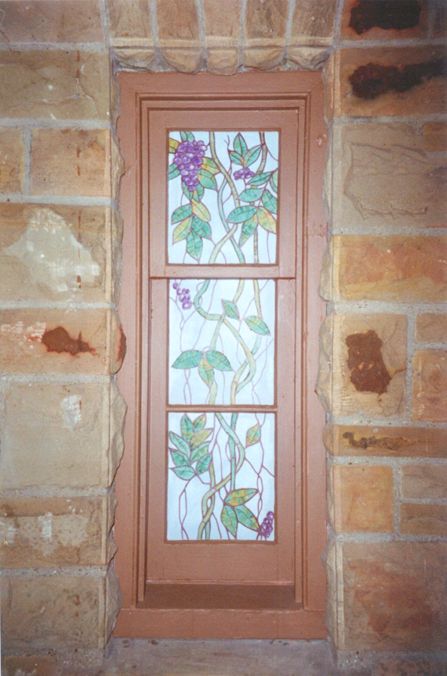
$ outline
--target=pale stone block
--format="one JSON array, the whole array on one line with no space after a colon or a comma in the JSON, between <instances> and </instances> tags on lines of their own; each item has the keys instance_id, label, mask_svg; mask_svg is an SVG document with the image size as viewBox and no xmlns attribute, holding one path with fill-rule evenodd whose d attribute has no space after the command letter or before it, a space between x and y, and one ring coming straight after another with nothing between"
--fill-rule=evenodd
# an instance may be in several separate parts
<instances>
[{"instance_id":1,"label":"pale stone block","mask_svg":"<svg viewBox=\"0 0 447 676\"><path fill-rule=\"evenodd\" d=\"M151 14L147 0L132 0L132 3L127 0L109 0L107 4L108 10L108 21L110 34L111 38L124 38L128 39L137 38L147 38L152 39Z\"/></svg>"},{"instance_id":2,"label":"pale stone block","mask_svg":"<svg viewBox=\"0 0 447 676\"><path fill-rule=\"evenodd\" d=\"M127 407L124 399L117 387L113 382L110 393L110 440L109 455L110 459L108 465L108 485L112 484L123 454L124 448L123 430Z\"/></svg>"},{"instance_id":3,"label":"pale stone block","mask_svg":"<svg viewBox=\"0 0 447 676\"><path fill-rule=\"evenodd\" d=\"M422 465L404 465L402 468L402 493L404 498L429 499L447 499L447 466L436 464L424 464Z\"/></svg>"},{"instance_id":4,"label":"pale stone block","mask_svg":"<svg viewBox=\"0 0 447 676\"><path fill-rule=\"evenodd\" d=\"M345 0L341 20L341 38L345 40L389 40L418 38L422 39L428 37L428 8L431 0L419 0L414 5L419 6L421 10L418 16L412 13L411 17L414 21L409 21L409 13L408 8L404 9L399 12L390 12L389 5L384 4L381 12L379 6L372 7L372 12L367 14L368 2L360 8L358 0ZM358 7L360 17L355 13ZM404 18L408 21L403 22Z\"/></svg>"},{"instance_id":5,"label":"pale stone block","mask_svg":"<svg viewBox=\"0 0 447 676\"><path fill-rule=\"evenodd\" d=\"M441 343L447 341L447 314L433 313L427 313L416 316L416 341L423 343Z\"/></svg>"},{"instance_id":6,"label":"pale stone block","mask_svg":"<svg viewBox=\"0 0 447 676\"><path fill-rule=\"evenodd\" d=\"M328 58L329 54L329 49L325 47L314 47L300 46L298 47L289 47L287 51L287 63L305 70L319 70Z\"/></svg>"},{"instance_id":7,"label":"pale stone block","mask_svg":"<svg viewBox=\"0 0 447 676\"><path fill-rule=\"evenodd\" d=\"M192 42L188 43L185 41L175 40L160 40L160 51L169 66L173 69L180 72L193 74L199 70L202 62L202 48L199 42Z\"/></svg>"},{"instance_id":8,"label":"pale stone block","mask_svg":"<svg viewBox=\"0 0 447 676\"><path fill-rule=\"evenodd\" d=\"M416 352L413 361L413 419L434 422L442 422L447 421L447 351L427 351Z\"/></svg>"},{"instance_id":9,"label":"pale stone block","mask_svg":"<svg viewBox=\"0 0 447 676\"><path fill-rule=\"evenodd\" d=\"M287 0L247 0L245 24L245 36L247 41L254 39L262 39L273 40L284 37L286 28L288 9L288 4Z\"/></svg>"},{"instance_id":10,"label":"pale stone block","mask_svg":"<svg viewBox=\"0 0 447 676\"><path fill-rule=\"evenodd\" d=\"M447 562L447 543L388 542L384 543L345 543L343 547L343 567L339 574L343 574L344 586L344 624L338 647L343 650L441 650L447 648L447 599L445 593L445 585Z\"/></svg>"},{"instance_id":11,"label":"pale stone block","mask_svg":"<svg viewBox=\"0 0 447 676\"><path fill-rule=\"evenodd\" d=\"M110 130L67 130L41 129L33 132L31 166L31 193L39 195L78 195L111 197L110 153Z\"/></svg>"},{"instance_id":12,"label":"pale stone block","mask_svg":"<svg viewBox=\"0 0 447 676\"><path fill-rule=\"evenodd\" d=\"M284 43L276 44L267 40L263 41L265 44L258 45L259 41L253 44L256 41L251 41L245 41L245 45L243 51L243 65L249 68L256 68L262 70L269 70L280 66L283 62L284 50Z\"/></svg>"},{"instance_id":13,"label":"pale stone block","mask_svg":"<svg viewBox=\"0 0 447 676\"><path fill-rule=\"evenodd\" d=\"M420 535L434 535L442 537L447 536L447 505L431 504L405 503L401 505L400 516L400 531L405 534Z\"/></svg>"},{"instance_id":14,"label":"pale stone block","mask_svg":"<svg viewBox=\"0 0 447 676\"><path fill-rule=\"evenodd\" d=\"M113 54L118 65L124 68L132 68L152 70L155 64L156 58L155 48L151 47L146 48L134 47L113 47Z\"/></svg>"},{"instance_id":15,"label":"pale stone block","mask_svg":"<svg viewBox=\"0 0 447 676\"><path fill-rule=\"evenodd\" d=\"M420 427L379 427L359 426L327 425L324 431L324 442L328 451L335 456L371 456L447 458L447 430L438 428Z\"/></svg>"},{"instance_id":16,"label":"pale stone block","mask_svg":"<svg viewBox=\"0 0 447 676\"><path fill-rule=\"evenodd\" d=\"M322 0L310 2L297 2L294 10L290 43L292 45L305 43L306 45L313 44L314 41L319 44L330 44L332 40L334 31L335 15L336 4L335 0Z\"/></svg>"},{"instance_id":17,"label":"pale stone block","mask_svg":"<svg viewBox=\"0 0 447 676\"><path fill-rule=\"evenodd\" d=\"M58 42L79 42L83 43L103 41L103 34L101 24L100 7L97 0L36 0L25 2L14 0L1 0L0 5L0 14L4 13L0 36L0 43L35 43Z\"/></svg>"},{"instance_id":18,"label":"pale stone block","mask_svg":"<svg viewBox=\"0 0 447 676\"><path fill-rule=\"evenodd\" d=\"M234 0L229 3L224 3L214 0L202 0L206 41L210 38L225 38L237 43L239 39L241 26L241 8L242 4L241 0Z\"/></svg>"},{"instance_id":19,"label":"pale stone block","mask_svg":"<svg viewBox=\"0 0 447 676\"><path fill-rule=\"evenodd\" d=\"M426 659L422 660L404 660L389 659L382 660L376 664L376 668L374 676L444 676L447 672L447 662L443 660L442 661Z\"/></svg>"},{"instance_id":20,"label":"pale stone block","mask_svg":"<svg viewBox=\"0 0 447 676\"><path fill-rule=\"evenodd\" d=\"M24 167L24 150L21 131L12 129L4 129L0 131L0 192L19 192L23 189Z\"/></svg>"},{"instance_id":21,"label":"pale stone block","mask_svg":"<svg viewBox=\"0 0 447 676\"><path fill-rule=\"evenodd\" d=\"M441 152L447 150L447 122L428 122L423 125L422 130L424 138L424 149L428 152Z\"/></svg>"},{"instance_id":22,"label":"pale stone block","mask_svg":"<svg viewBox=\"0 0 447 676\"><path fill-rule=\"evenodd\" d=\"M115 571L113 561L109 566L106 577L105 614L105 619L104 644L105 645L109 639L113 631L118 613L121 607L122 599L120 590L118 577Z\"/></svg>"},{"instance_id":23,"label":"pale stone block","mask_svg":"<svg viewBox=\"0 0 447 676\"><path fill-rule=\"evenodd\" d=\"M223 75L230 75L236 73L239 67L239 53L238 49L223 49L207 48L207 68L210 72Z\"/></svg>"},{"instance_id":24,"label":"pale stone block","mask_svg":"<svg viewBox=\"0 0 447 676\"><path fill-rule=\"evenodd\" d=\"M81 51L9 51L1 50L0 55L0 113L1 117L20 118L82 119L108 119L109 101L109 64L108 55Z\"/></svg>"},{"instance_id":25,"label":"pale stone block","mask_svg":"<svg viewBox=\"0 0 447 676\"><path fill-rule=\"evenodd\" d=\"M171 39L177 39L185 42L184 47L188 47L188 42L200 40L200 35L197 8L196 4L194 0L156 0L157 10L157 14L158 32L160 40Z\"/></svg>"}]
</instances>

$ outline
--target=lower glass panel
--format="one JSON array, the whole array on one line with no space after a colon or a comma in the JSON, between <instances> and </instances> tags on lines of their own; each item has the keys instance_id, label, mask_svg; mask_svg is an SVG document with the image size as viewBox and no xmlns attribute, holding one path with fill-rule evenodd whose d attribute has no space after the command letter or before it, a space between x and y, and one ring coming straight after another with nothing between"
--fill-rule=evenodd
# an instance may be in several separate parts
<instances>
[{"instance_id":1,"label":"lower glass panel","mask_svg":"<svg viewBox=\"0 0 447 676\"><path fill-rule=\"evenodd\" d=\"M167 522L167 541L192 540L211 540L272 542L275 537L275 413L185 413L173 412L168 414L168 431Z\"/></svg>"}]
</instances>

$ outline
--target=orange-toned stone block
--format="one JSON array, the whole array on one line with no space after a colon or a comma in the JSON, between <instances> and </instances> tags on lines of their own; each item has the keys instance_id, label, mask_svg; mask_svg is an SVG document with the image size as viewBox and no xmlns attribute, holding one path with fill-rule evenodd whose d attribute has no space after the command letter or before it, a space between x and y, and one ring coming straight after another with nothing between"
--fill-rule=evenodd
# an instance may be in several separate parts
<instances>
[{"instance_id":1,"label":"orange-toned stone block","mask_svg":"<svg viewBox=\"0 0 447 676\"><path fill-rule=\"evenodd\" d=\"M198 40L200 36L197 8L196 4L194 0L157 0L157 17L158 31L160 40L172 39L176 39L184 41Z\"/></svg>"},{"instance_id":2,"label":"orange-toned stone block","mask_svg":"<svg viewBox=\"0 0 447 676\"><path fill-rule=\"evenodd\" d=\"M425 464L405 465L402 468L402 494L404 498L429 499L447 499L447 465L441 464Z\"/></svg>"},{"instance_id":3,"label":"orange-toned stone block","mask_svg":"<svg viewBox=\"0 0 447 676\"><path fill-rule=\"evenodd\" d=\"M292 23L292 28L290 40L290 45L297 45L301 44L310 45L314 44L321 45L331 43L334 31L336 2L333 0L323 0L319 2L309 3L298 2L295 6Z\"/></svg>"},{"instance_id":4,"label":"orange-toned stone block","mask_svg":"<svg viewBox=\"0 0 447 676\"><path fill-rule=\"evenodd\" d=\"M413 361L413 409L412 416L414 420L421 420L429 422L442 422L447 421L447 352L432 350L416 352Z\"/></svg>"},{"instance_id":5,"label":"orange-toned stone block","mask_svg":"<svg viewBox=\"0 0 447 676\"><path fill-rule=\"evenodd\" d=\"M19 192L23 189L24 165L24 150L21 131L12 129L5 129L0 131L0 192L8 193Z\"/></svg>"},{"instance_id":6,"label":"orange-toned stone block","mask_svg":"<svg viewBox=\"0 0 447 676\"><path fill-rule=\"evenodd\" d=\"M382 660L376 664L374 676L445 676L447 673L447 662L443 660L434 660L427 659L421 660L408 660L392 659Z\"/></svg>"},{"instance_id":7,"label":"orange-toned stone block","mask_svg":"<svg viewBox=\"0 0 447 676\"><path fill-rule=\"evenodd\" d=\"M228 75L236 73L239 67L239 51L237 47L223 49L211 47L207 47L207 69L213 73L223 75Z\"/></svg>"},{"instance_id":8,"label":"orange-toned stone block","mask_svg":"<svg viewBox=\"0 0 447 676\"><path fill-rule=\"evenodd\" d=\"M413 7L403 9L399 11L399 3L395 3L396 11L390 11L390 6L384 3L382 13L375 2L374 13L368 12L368 0L361 3L357 0L345 0L341 20L341 38L347 40L389 40L426 38L428 31L429 0L419 0L413 3Z\"/></svg>"},{"instance_id":9,"label":"orange-toned stone block","mask_svg":"<svg viewBox=\"0 0 447 676\"><path fill-rule=\"evenodd\" d=\"M405 534L420 535L434 535L443 537L447 536L447 505L433 504L402 503L400 513L400 531Z\"/></svg>"},{"instance_id":10,"label":"orange-toned stone block","mask_svg":"<svg viewBox=\"0 0 447 676\"><path fill-rule=\"evenodd\" d=\"M119 40L131 42L134 38L143 38L152 40L151 14L148 4L142 0L134 0L130 3L126 0L109 0L107 4L108 12L108 20L110 35L114 45Z\"/></svg>"},{"instance_id":11,"label":"orange-toned stone block","mask_svg":"<svg viewBox=\"0 0 447 676\"><path fill-rule=\"evenodd\" d=\"M343 561L341 574L343 578L343 609L344 615L343 632L339 632L339 650L441 650L447 648L447 599L445 593L445 572L447 568L447 543L387 542L383 543L344 543L343 548Z\"/></svg>"},{"instance_id":12,"label":"orange-toned stone block","mask_svg":"<svg viewBox=\"0 0 447 676\"><path fill-rule=\"evenodd\" d=\"M240 35L241 19L240 13L242 4L242 0L234 0L233 2L225 4L211 0L202 0L206 40L213 39L217 41L212 43L217 46L219 40L231 40L237 43ZM228 44L225 41L221 44Z\"/></svg>"},{"instance_id":13,"label":"orange-toned stone block","mask_svg":"<svg viewBox=\"0 0 447 676\"><path fill-rule=\"evenodd\" d=\"M447 314L437 313L425 313L427 314L418 315L416 319L416 341L423 343L440 343L447 342Z\"/></svg>"},{"instance_id":14,"label":"orange-toned stone block","mask_svg":"<svg viewBox=\"0 0 447 676\"><path fill-rule=\"evenodd\" d=\"M245 34L246 40L259 39L269 39L284 38L285 34L287 20L288 4L287 0L248 0L246 12Z\"/></svg>"},{"instance_id":15,"label":"orange-toned stone block","mask_svg":"<svg viewBox=\"0 0 447 676\"><path fill-rule=\"evenodd\" d=\"M332 487L334 507L334 527L337 532L390 532L394 531L393 498L393 475L392 468L386 466L334 465L331 471Z\"/></svg>"},{"instance_id":16,"label":"orange-toned stone block","mask_svg":"<svg viewBox=\"0 0 447 676\"><path fill-rule=\"evenodd\" d=\"M447 122L436 122L428 122L423 125L424 149L428 152L441 152L447 150Z\"/></svg>"},{"instance_id":17,"label":"orange-toned stone block","mask_svg":"<svg viewBox=\"0 0 447 676\"><path fill-rule=\"evenodd\" d=\"M67 130L42 129L34 131L32 141L31 166L31 193L39 195L77 195L110 197L111 193L110 154L110 132L106 130Z\"/></svg>"},{"instance_id":18,"label":"orange-toned stone block","mask_svg":"<svg viewBox=\"0 0 447 676\"><path fill-rule=\"evenodd\" d=\"M260 41L251 40L249 45L245 40L245 46L243 50L243 63L246 68L256 68L260 70L270 70L280 66L283 60L284 46L283 41L276 41L272 45L270 41L267 45L259 44Z\"/></svg>"},{"instance_id":19,"label":"orange-toned stone block","mask_svg":"<svg viewBox=\"0 0 447 676\"><path fill-rule=\"evenodd\" d=\"M443 429L426 427L382 427L360 426L328 425L324 431L324 443L329 452L336 456L352 456L357 457L370 456L447 458L447 430Z\"/></svg>"}]
</instances>

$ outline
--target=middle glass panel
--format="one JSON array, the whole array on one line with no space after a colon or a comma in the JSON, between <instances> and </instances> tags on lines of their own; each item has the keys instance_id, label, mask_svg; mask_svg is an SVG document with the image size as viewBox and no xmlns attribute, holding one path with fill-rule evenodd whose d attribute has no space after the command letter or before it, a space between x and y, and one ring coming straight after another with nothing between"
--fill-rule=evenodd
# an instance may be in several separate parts
<instances>
[{"instance_id":1,"label":"middle glass panel","mask_svg":"<svg viewBox=\"0 0 447 676\"><path fill-rule=\"evenodd\" d=\"M274 372L276 296L276 282L272 280L247 279L239 280L196 279L182 280L169 281L169 403L173 405L275 405Z\"/></svg>"}]
</instances>

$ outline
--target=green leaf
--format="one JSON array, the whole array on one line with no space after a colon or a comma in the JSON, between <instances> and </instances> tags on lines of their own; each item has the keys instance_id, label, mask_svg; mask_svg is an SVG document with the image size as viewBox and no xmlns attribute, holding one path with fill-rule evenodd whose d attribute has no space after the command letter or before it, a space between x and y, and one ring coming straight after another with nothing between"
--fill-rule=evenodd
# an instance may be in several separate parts
<instances>
[{"instance_id":1,"label":"green leaf","mask_svg":"<svg viewBox=\"0 0 447 676\"><path fill-rule=\"evenodd\" d=\"M234 163L239 165L243 165L243 158L239 153L232 151L230 151L229 154L231 159Z\"/></svg>"},{"instance_id":2,"label":"green leaf","mask_svg":"<svg viewBox=\"0 0 447 676\"><path fill-rule=\"evenodd\" d=\"M236 304L231 301L223 300L221 300L224 311L227 316L231 318L238 319L240 318L239 311Z\"/></svg>"},{"instance_id":3,"label":"green leaf","mask_svg":"<svg viewBox=\"0 0 447 676\"><path fill-rule=\"evenodd\" d=\"M180 143L176 140L172 138L169 138L168 145L168 147L169 153L174 154L179 144Z\"/></svg>"},{"instance_id":4,"label":"green leaf","mask_svg":"<svg viewBox=\"0 0 447 676\"><path fill-rule=\"evenodd\" d=\"M204 354L200 351L194 350L189 350L180 354L180 355L175 361L172 365L173 368L183 369L194 368L198 365L202 358Z\"/></svg>"},{"instance_id":5,"label":"green leaf","mask_svg":"<svg viewBox=\"0 0 447 676\"><path fill-rule=\"evenodd\" d=\"M248 447L257 443L258 443L261 437L261 429L259 424L256 424L247 431L246 438L246 447Z\"/></svg>"},{"instance_id":6,"label":"green leaf","mask_svg":"<svg viewBox=\"0 0 447 676\"><path fill-rule=\"evenodd\" d=\"M221 522L225 527L232 535L236 537L237 529L237 518L235 512L232 508L225 504L221 513Z\"/></svg>"},{"instance_id":7,"label":"green leaf","mask_svg":"<svg viewBox=\"0 0 447 676\"><path fill-rule=\"evenodd\" d=\"M247 502L258 493L258 489L237 489L227 494L225 498L224 502L234 507L238 505L241 505Z\"/></svg>"},{"instance_id":8,"label":"green leaf","mask_svg":"<svg viewBox=\"0 0 447 676\"><path fill-rule=\"evenodd\" d=\"M212 387L211 386L214 380L214 370L204 357L199 364L198 371L199 375L208 387Z\"/></svg>"},{"instance_id":9,"label":"green leaf","mask_svg":"<svg viewBox=\"0 0 447 676\"><path fill-rule=\"evenodd\" d=\"M240 206L231 211L227 218L227 221L235 223L243 222L253 217L256 212L256 207L250 206Z\"/></svg>"},{"instance_id":10,"label":"green leaf","mask_svg":"<svg viewBox=\"0 0 447 676\"><path fill-rule=\"evenodd\" d=\"M194 198L198 201L202 199L204 192L204 187L199 184L195 190L194 191L190 191L182 180L182 190L186 197L190 200Z\"/></svg>"},{"instance_id":11,"label":"green leaf","mask_svg":"<svg viewBox=\"0 0 447 676\"><path fill-rule=\"evenodd\" d=\"M202 239L194 230L191 230L187 238L186 246L188 254L193 258L199 260L201 255L203 246Z\"/></svg>"},{"instance_id":12,"label":"green leaf","mask_svg":"<svg viewBox=\"0 0 447 676\"><path fill-rule=\"evenodd\" d=\"M236 152L243 156L245 155L248 149L247 145L244 138L243 137L240 133L238 133L234 140L234 148Z\"/></svg>"},{"instance_id":13,"label":"green leaf","mask_svg":"<svg viewBox=\"0 0 447 676\"><path fill-rule=\"evenodd\" d=\"M276 214L277 212L277 199L267 190L263 193L262 197L262 201L267 210L272 213Z\"/></svg>"},{"instance_id":14,"label":"green leaf","mask_svg":"<svg viewBox=\"0 0 447 676\"><path fill-rule=\"evenodd\" d=\"M194 450L203 444L213 432L213 428L205 428L200 430L199 430L193 434L190 441L191 449Z\"/></svg>"},{"instance_id":15,"label":"green leaf","mask_svg":"<svg viewBox=\"0 0 447 676\"><path fill-rule=\"evenodd\" d=\"M273 216L263 207L259 207L257 211L257 216L259 223L266 231L271 232L276 234L276 222Z\"/></svg>"},{"instance_id":16,"label":"green leaf","mask_svg":"<svg viewBox=\"0 0 447 676\"><path fill-rule=\"evenodd\" d=\"M202 221L195 216L194 216L192 220L192 228L196 233L202 237L209 238L211 237L211 229L209 223Z\"/></svg>"},{"instance_id":17,"label":"green leaf","mask_svg":"<svg viewBox=\"0 0 447 676\"><path fill-rule=\"evenodd\" d=\"M257 174L249 181L251 186L257 186L262 185L268 181L271 175L271 172L267 172L265 173Z\"/></svg>"},{"instance_id":18,"label":"green leaf","mask_svg":"<svg viewBox=\"0 0 447 676\"><path fill-rule=\"evenodd\" d=\"M183 466L190 466L190 460L185 454L175 450L171 449L169 449L171 453L172 459L176 467Z\"/></svg>"},{"instance_id":19,"label":"green leaf","mask_svg":"<svg viewBox=\"0 0 447 676\"><path fill-rule=\"evenodd\" d=\"M190 132L181 131L180 133L182 141L187 141L185 140L192 141L194 140L194 137L192 133Z\"/></svg>"},{"instance_id":20,"label":"green leaf","mask_svg":"<svg viewBox=\"0 0 447 676\"><path fill-rule=\"evenodd\" d=\"M245 161L244 163L246 167L247 167L254 163L258 158L261 152L261 146L259 145L260 146L256 146L249 151L245 157Z\"/></svg>"},{"instance_id":21,"label":"green leaf","mask_svg":"<svg viewBox=\"0 0 447 676\"><path fill-rule=\"evenodd\" d=\"M225 355L215 350L210 350L206 353L206 357L210 365L217 369L221 371L231 371L232 369L231 365L229 361Z\"/></svg>"},{"instance_id":22,"label":"green leaf","mask_svg":"<svg viewBox=\"0 0 447 676\"><path fill-rule=\"evenodd\" d=\"M187 481L191 479L195 476L195 472L193 468L189 466L184 466L180 467L170 468L177 476L183 480Z\"/></svg>"},{"instance_id":23,"label":"green leaf","mask_svg":"<svg viewBox=\"0 0 447 676\"><path fill-rule=\"evenodd\" d=\"M211 454L207 454L197 463L196 470L197 474L201 474L208 470L209 467L212 460L212 456Z\"/></svg>"},{"instance_id":24,"label":"green leaf","mask_svg":"<svg viewBox=\"0 0 447 676\"><path fill-rule=\"evenodd\" d=\"M176 164L174 163L170 165L168 172L168 180L171 180L180 175L180 171L178 169Z\"/></svg>"},{"instance_id":25,"label":"green leaf","mask_svg":"<svg viewBox=\"0 0 447 676\"><path fill-rule=\"evenodd\" d=\"M278 189L278 170L275 170L272 174L270 181L270 184L275 193L277 193Z\"/></svg>"},{"instance_id":26,"label":"green leaf","mask_svg":"<svg viewBox=\"0 0 447 676\"><path fill-rule=\"evenodd\" d=\"M177 208L172 214L171 221L173 224L182 221L187 218L191 215L192 209L191 204L187 204Z\"/></svg>"},{"instance_id":27,"label":"green leaf","mask_svg":"<svg viewBox=\"0 0 447 676\"><path fill-rule=\"evenodd\" d=\"M255 516L248 508L243 505L235 507L236 515L238 522L242 524L248 528L255 531L259 531L259 525L257 520Z\"/></svg>"},{"instance_id":28,"label":"green leaf","mask_svg":"<svg viewBox=\"0 0 447 676\"><path fill-rule=\"evenodd\" d=\"M255 189L251 188L253 189L247 189L245 190L238 196L241 201L249 202L253 202L260 198L262 194L262 189Z\"/></svg>"},{"instance_id":29,"label":"green leaf","mask_svg":"<svg viewBox=\"0 0 447 676\"><path fill-rule=\"evenodd\" d=\"M243 224L240 237L239 244L241 246L246 242L255 231L258 225L257 219L253 218L248 220Z\"/></svg>"},{"instance_id":30,"label":"green leaf","mask_svg":"<svg viewBox=\"0 0 447 676\"><path fill-rule=\"evenodd\" d=\"M173 432L169 432L169 438L171 442L175 445L178 450L187 456L189 456L190 452L189 446L187 442L178 435Z\"/></svg>"},{"instance_id":31,"label":"green leaf","mask_svg":"<svg viewBox=\"0 0 447 676\"><path fill-rule=\"evenodd\" d=\"M193 199L192 202L192 212L201 220L207 222L211 221L211 216L206 206L199 202Z\"/></svg>"},{"instance_id":32,"label":"green leaf","mask_svg":"<svg viewBox=\"0 0 447 676\"><path fill-rule=\"evenodd\" d=\"M202 161L201 169L202 168L206 170L212 174L216 174L220 172L220 170L216 163L215 163L213 159L206 157L204 157Z\"/></svg>"},{"instance_id":33,"label":"green leaf","mask_svg":"<svg viewBox=\"0 0 447 676\"><path fill-rule=\"evenodd\" d=\"M206 414L202 414L196 418L193 422L193 426L195 431L202 430L206 423Z\"/></svg>"},{"instance_id":34,"label":"green leaf","mask_svg":"<svg viewBox=\"0 0 447 676\"><path fill-rule=\"evenodd\" d=\"M198 179L201 185L205 188L216 190L218 186L214 177L211 173L204 169L200 169L198 173Z\"/></svg>"},{"instance_id":35,"label":"green leaf","mask_svg":"<svg viewBox=\"0 0 447 676\"><path fill-rule=\"evenodd\" d=\"M191 460L192 463L195 462L201 458L208 453L209 443L208 441L208 443L204 443L202 444L192 453Z\"/></svg>"},{"instance_id":36,"label":"green leaf","mask_svg":"<svg viewBox=\"0 0 447 676\"><path fill-rule=\"evenodd\" d=\"M192 435L194 430L192 421L190 419L187 414L184 414L181 419L181 428L182 438L186 440L188 442L190 439Z\"/></svg>"},{"instance_id":37,"label":"green leaf","mask_svg":"<svg viewBox=\"0 0 447 676\"><path fill-rule=\"evenodd\" d=\"M186 238L190 232L192 219L188 217L177 225L173 232L173 242L174 244Z\"/></svg>"},{"instance_id":38,"label":"green leaf","mask_svg":"<svg viewBox=\"0 0 447 676\"><path fill-rule=\"evenodd\" d=\"M264 335L269 335L270 332L267 326L263 320L256 316L251 316L244 319L251 330L259 334Z\"/></svg>"}]
</instances>

